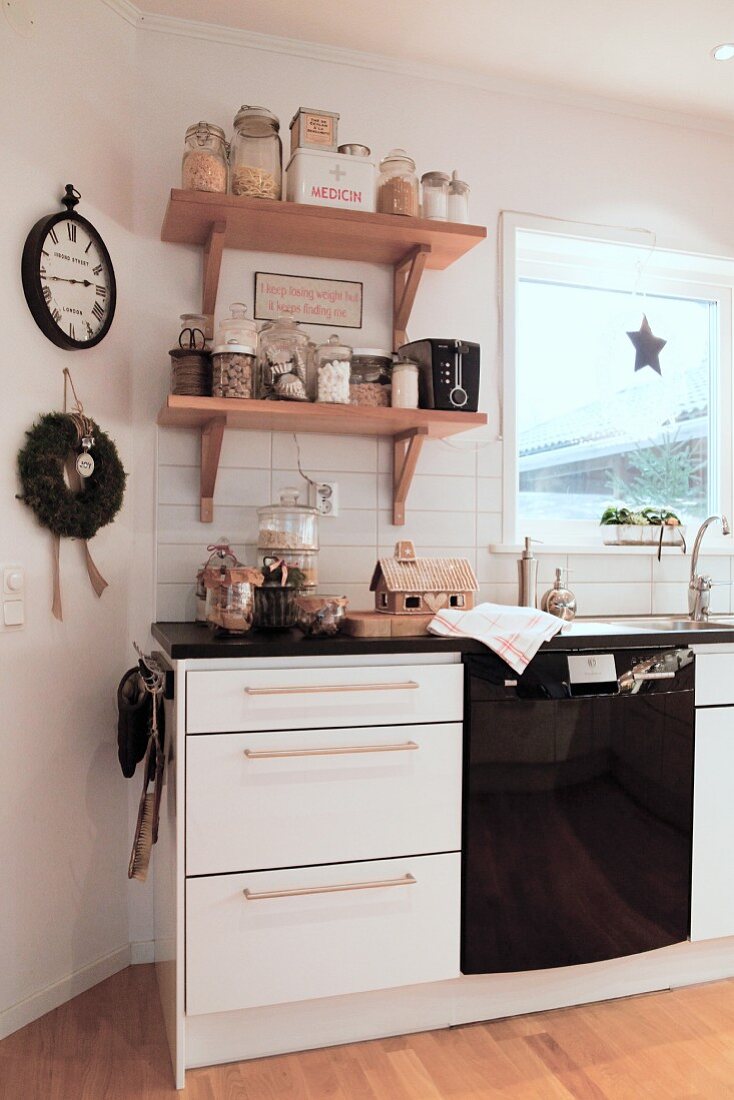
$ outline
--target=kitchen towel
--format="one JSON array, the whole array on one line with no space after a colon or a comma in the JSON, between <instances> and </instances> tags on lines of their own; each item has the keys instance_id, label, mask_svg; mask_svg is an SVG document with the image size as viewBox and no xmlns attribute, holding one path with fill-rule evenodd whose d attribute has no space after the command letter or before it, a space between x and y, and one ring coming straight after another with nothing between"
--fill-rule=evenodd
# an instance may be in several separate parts
<instances>
[{"instance_id":1,"label":"kitchen towel","mask_svg":"<svg viewBox=\"0 0 734 1100\"><path fill-rule=\"evenodd\" d=\"M517 674L522 674L543 643L559 633L563 625L563 620L548 613L527 607L500 605L486 602L469 611L443 609L428 623L428 630L434 634L444 636L460 636L472 638L484 644L504 660Z\"/></svg>"}]
</instances>

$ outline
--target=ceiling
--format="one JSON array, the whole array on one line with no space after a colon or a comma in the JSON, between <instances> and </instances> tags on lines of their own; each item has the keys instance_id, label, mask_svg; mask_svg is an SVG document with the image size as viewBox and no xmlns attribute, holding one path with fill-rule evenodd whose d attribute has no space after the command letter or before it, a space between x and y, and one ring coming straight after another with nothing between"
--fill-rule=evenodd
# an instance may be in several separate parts
<instances>
[{"instance_id":1,"label":"ceiling","mask_svg":"<svg viewBox=\"0 0 734 1100\"><path fill-rule=\"evenodd\" d=\"M322 0L309 4L293 0L135 0L140 12L178 18L386 56L395 60L448 66L484 80L500 78L554 87L563 92L611 98L644 107L661 108L729 122L734 119L734 62L713 62L709 53L716 44L734 40L734 0L459 0Z\"/></svg>"}]
</instances>

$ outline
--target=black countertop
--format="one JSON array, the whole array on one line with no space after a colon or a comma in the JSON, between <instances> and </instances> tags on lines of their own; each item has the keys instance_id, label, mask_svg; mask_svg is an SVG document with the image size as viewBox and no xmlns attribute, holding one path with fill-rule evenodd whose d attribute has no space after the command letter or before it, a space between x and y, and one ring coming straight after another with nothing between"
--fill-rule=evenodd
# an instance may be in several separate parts
<instances>
[{"instance_id":1,"label":"black countertop","mask_svg":"<svg viewBox=\"0 0 734 1100\"><path fill-rule=\"evenodd\" d=\"M284 657L438 653L443 652L486 653L485 645L470 639L437 637L432 635L401 638L358 638L342 635L331 638L305 638L299 630L269 632L253 631L243 636L215 636L209 628L194 623L155 622L151 628L154 637L171 660L231 658L280 658ZM580 651L631 648L734 643L734 630L723 625L720 630L705 629L676 633L672 631L626 632L621 627L619 633L557 636L542 646L543 650Z\"/></svg>"}]
</instances>

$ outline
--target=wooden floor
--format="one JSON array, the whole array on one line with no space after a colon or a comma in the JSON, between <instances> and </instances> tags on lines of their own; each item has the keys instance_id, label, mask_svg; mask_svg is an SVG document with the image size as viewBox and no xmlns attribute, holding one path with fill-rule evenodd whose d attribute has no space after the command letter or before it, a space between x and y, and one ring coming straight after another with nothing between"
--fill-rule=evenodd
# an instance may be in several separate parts
<instances>
[{"instance_id":1,"label":"wooden floor","mask_svg":"<svg viewBox=\"0 0 734 1100\"><path fill-rule=\"evenodd\" d=\"M517 1100L684 1100L715 1100L734 1096L734 979L667 992L452 1029L190 1071L184 1093L174 1091L152 966L138 966L125 970L0 1043L0 1100L235 1100Z\"/></svg>"}]
</instances>

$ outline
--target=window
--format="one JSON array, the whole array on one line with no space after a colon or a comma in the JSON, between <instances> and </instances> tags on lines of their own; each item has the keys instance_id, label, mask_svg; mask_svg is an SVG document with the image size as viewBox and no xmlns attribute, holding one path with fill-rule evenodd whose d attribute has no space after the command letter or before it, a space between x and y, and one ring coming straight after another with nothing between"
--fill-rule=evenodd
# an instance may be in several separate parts
<instances>
[{"instance_id":1,"label":"window","mask_svg":"<svg viewBox=\"0 0 734 1100\"><path fill-rule=\"evenodd\" d=\"M571 545L594 537L603 510L611 504L672 508L688 523L696 523L713 511L729 510L731 495L730 397L731 351L731 307L734 261L659 250L641 233L631 234L635 241L604 241L571 225L564 234L543 219L513 219L505 225L504 322L505 541L515 543L525 534ZM659 359L660 374L649 365L635 371L635 348L626 333L639 330L645 315L654 334L666 340Z\"/></svg>"}]
</instances>

